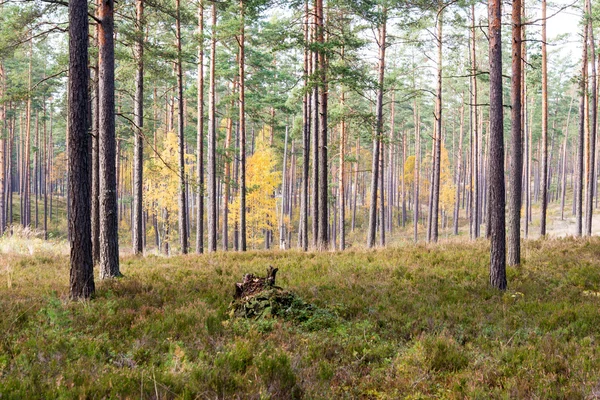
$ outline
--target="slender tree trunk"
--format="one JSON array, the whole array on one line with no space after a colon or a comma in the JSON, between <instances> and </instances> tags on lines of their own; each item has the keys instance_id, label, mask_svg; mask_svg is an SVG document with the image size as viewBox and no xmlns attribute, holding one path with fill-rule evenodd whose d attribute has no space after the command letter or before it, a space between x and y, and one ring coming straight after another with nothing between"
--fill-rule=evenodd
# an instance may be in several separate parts
<instances>
[{"instance_id":1,"label":"slender tree trunk","mask_svg":"<svg viewBox=\"0 0 600 400\"><path fill-rule=\"evenodd\" d=\"M339 203L339 250L343 251L345 248L345 209L346 205L345 200L345 182L344 178L346 143L347 139L346 134L346 122L343 115L340 124L340 138L339 161L338 193ZM343 87L342 90L340 102L341 103L342 113L345 113L345 104L346 94Z\"/></svg>"},{"instance_id":2,"label":"slender tree trunk","mask_svg":"<svg viewBox=\"0 0 600 400\"><path fill-rule=\"evenodd\" d=\"M7 172L6 163L6 129L7 125L6 114L6 103L2 102L0 105L0 237L3 235L6 227L6 186L7 177L6 170ZM0 60L0 99L4 98L5 86L5 74L3 62Z\"/></svg>"},{"instance_id":3,"label":"slender tree trunk","mask_svg":"<svg viewBox=\"0 0 600 400\"><path fill-rule=\"evenodd\" d=\"M443 3L440 3L440 8L438 12L437 25L438 59L437 72L438 72L437 79L436 108L435 116L436 126L436 134L434 140L434 148L435 154L434 161L432 205L431 210L431 241L438 242L439 212L440 190L441 156L442 130L442 93L443 88L442 83L442 55L443 33Z\"/></svg>"},{"instance_id":4,"label":"slender tree trunk","mask_svg":"<svg viewBox=\"0 0 600 400\"><path fill-rule=\"evenodd\" d=\"M567 151L569 131L570 120L572 108L575 97L576 96L572 96L567 117L567 119L564 136L563 146L562 169L561 194L561 220L564 220L564 209L566 197L566 188L567 162Z\"/></svg>"},{"instance_id":5,"label":"slender tree trunk","mask_svg":"<svg viewBox=\"0 0 600 400\"><path fill-rule=\"evenodd\" d=\"M457 161L456 166L456 176L455 180L456 184L455 206L453 218L453 234L458 236L458 226L460 210L460 203L461 181L462 154L464 130L464 106L461 106L460 111L460 123L459 144Z\"/></svg>"},{"instance_id":6,"label":"slender tree trunk","mask_svg":"<svg viewBox=\"0 0 600 400\"><path fill-rule=\"evenodd\" d=\"M416 98L415 97L413 108L414 115L415 137L415 155L414 176L414 180L413 219L414 242L416 243L418 240L418 234L419 212L420 208L419 203L419 189L420 151L420 119L417 104Z\"/></svg>"},{"instance_id":7,"label":"slender tree trunk","mask_svg":"<svg viewBox=\"0 0 600 400\"><path fill-rule=\"evenodd\" d=\"M320 88L319 114L318 147L318 167L319 171L318 182L318 233L317 246L319 250L326 250L329 244L328 225L328 177L327 124L328 91L327 78L327 62L324 49L318 52ZM325 30L324 21L324 17L323 0L317 0L318 6L317 21L318 19L318 41L323 47Z\"/></svg>"},{"instance_id":8,"label":"slender tree trunk","mask_svg":"<svg viewBox=\"0 0 600 400\"><path fill-rule=\"evenodd\" d=\"M493 287L504 291L507 285L506 278L505 215L505 195L504 172L503 115L502 92L502 59L501 36L501 0L489 0L488 4L489 14L490 81L490 129L489 136L490 145L489 176L490 197L489 201L491 211L489 223L491 227L490 276L490 282Z\"/></svg>"},{"instance_id":9,"label":"slender tree trunk","mask_svg":"<svg viewBox=\"0 0 600 400\"><path fill-rule=\"evenodd\" d=\"M308 49L309 37L309 0L305 0L305 11L304 34L305 47L304 48L304 86L306 91L303 97L303 157L302 182L300 220L300 243L301 247L304 251L308 251L308 216L309 200L308 196L309 188L309 176L310 140L311 112L311 108L310 95L308 91L309 83L310 53Z\"/></svg>"},{"instance_id":10,"label":"slender tree trunk","mask_svg":"<svg viewBox=\"0 0 600 400\"><path fill-rule=\"evenodd\" d=\"M72 233L70 241L70 298L75 299L88 299L95 293L91 241L90 198L89 166L90 162L89 158L88 105L89 96L88 91L88 15L87 2L83 0L69 0L69 74L68 95L70 99L68 116L69 124L68 168L70 200L72 212L68 221L69 229Z\"/></svg>"},{"instance_id":11,"label":"slender tree trunk","mask_svg":"<svg viewBox=\"0 0 600 400\"><path fill-rule=\"evenodd\" d=\"M285 213L286 209L287 191L287 173L288 143L288 139L289 133L288 126L286 126L284 144L284 151L282 169L282 178L281 201L280 217L279 226L279 245L281 250L286 250L287 247L286 242Z\"/></svg>"},{"instance_id":12,"label":"slender tree trunk","mask_svg":"<svg viewBox=\"0 0 600 400\"><path fill-rule=\"evenodd\" d=\"M178 98L178 146L179 166L178 170L179 180L179 210L178 219L180 244L182 254L187 254L188 250L187 208L186 173L185 169L184 128L184 100L183 95L182 46L181 27L180 4L180 0L176 0L176 36L177 58L176 66Z\"/></svg>"},{"instance_id":13,"label":"slender tree trunk","mask_svg":"<svg viewBox=\"0 0 600 400\"><path fill-rule=\"evenodd\" d=\"M240 147L240 220L239 247L239 251L246 251L247 247L246 212L246 135L245 102L245 30L244 7L243 0L240 0L240 6L241 20L239 44L240 44L238 61L239 63L239 125Z\"/></svg>"},{"instance_id":14,"label":"slender tree trunk","mask_svg":"<svg viewBox=\"0 0 600 400\"><path fill-rule=\"evenodd\" d=\"M370 249L375 245L377 214L377 196L379 176L380 156L381 143L383 132L383 99L384 89L385 63L387 12L385 6L382 13L384 18L379 27L378 43L379 49L378 84L376 111L376 127L375 136L373 140L372 173L369 216L369 225L367 245Z\"/></svg>"},{"instance_id":15,"label":"slender tree trunk","mask_svg":"<svg viewBox=\"0 0 600 400\"><path fill-rule=\"evenodd\" d=\"M200 0L198 11L198 29L200 38L198 49L198 80L197 97L198 101L197 110L198 115L197 120L197 183L198 187L197 192L197 214L196 237L196 253L203 253L204 251L204 154L204 57L204 1Z\"/></svg>"},{"instance_id":16,"label":"slender tree trunk","mask_svg":"<svg viewBox=\"0 0 600 400\"><path fill-rule=\"evenodd\" d=\"M209 101L208 144L208 214L207 218L208 226L208 248L209 252L215 252L217 248L217 196L216 173L216 120L215 89L216 37L217 9L214 1L211 8L212 13L211 40L211 51L209 73Z\"/></svg>"},{"instance_id":17,"label":"slender tree trunk","mask_svg":"<svg viewBox=\"0 0 600 400\"><path fill-rule=\"evenodd\" d=\"M581 94L579 112L580 119L579 126L579 138L577 160L577 168L576 191L575 195L576 201L576 236L582 236L583 206L583 192L584 170L585 124L585 115L587 68L587 59L588 31L587 22L584 25L583 43L582 68L580 86L580 90Z\"/></svg>"},{"instance_id":18,"label":"slender tree trunk","mask_svg":"<svg viewBox=\"0 0 600 400\"><path fill-rule=\"evenodd\" d=\"M472 213L471 221L472 225L472 239L477 239L480 235L480 196L479 173L480 155L479 151L478 112L477 103L478 99L477 80L476 43L475 28L475 6L472 4L471 47L471 128L473 141L471 145L472 157L472 175L471 179L473 192L471 209Z\"/></svg>"},{"instance_id":19,"label":"slender tree trunk","mask_svg":"<svg viewBox=\"0 0 600 400\"><path fill-rule=\"evenodd\" d=\"M133 248L134 254L142 254L144 249L143 246L143 228L142 224L143 212L143 117L144 95L144 62L143 58L144 36L144 0L136 0L136 36L135 51L137 60L136 77L136 88L134 102L134 122L136 131L134 149L134 165L133 206L134 210L133 227Z\"/></svg>"},{"instance_id":20,"label":"slender tree trunk","mask_svg":"<svg viewBox=\"0 0 600 400\"><path fill-rule=\"evenodd\" d=\"M116 163L115 113L114 80L114 8L114 0L102 0L98 12L99 26L99 127L100 209L100 275L101 279L120 276L119 263L118 229Z\"/></svg>"},{"instance_id":21,"label":"slender tree trunk","mask_svg":"<svg viewBox=\"0 0 600 400\"><path fill-rule=\"evenodd\" d=\"M597 108L598 92L596 70L596 62L595 41L593 31L593 25L590 17L587 24L589 32L589 47L591 62L591 82L589 83L591 95L591 104L589 105L591 109L591 117L589 134L589 149L588 153L589 161L589 166L586 193L586 213L585 236L592 236L592 221L594 205L593 201L595 184L596 180L595 169L596 162L595 158L596 152L597 122ZM591 4L591 0L586 0L588 13L591 13L592 8Z\"/></svg>"},{"instance_id":22,"label":"slender tree trunk","mask_svg":"<svg viewBox=\"0 0 600 400\"><path fill-rule=\"evenodd\" d=\"M522 133L521 120L522 116L521 111L522 102L521 95L521 69L522 63L521 48L521 13L522 9L521 0L513 0L512 7L512 64L511 87L511 143L509 177L508 231L508 264L512 266L520 264L520 228L521 208L522 190L521 186L522 182Z\"/></svg>"},{"instance_id":23,"label":"slender tree trunk","mask_svg":"<svg viewBox=\"0 0 600 400\"><path fill-rule=\"evenodd\" d=\"M547 188L548 184L548 108L547 71L546 16L546 0L542 0L542 86L542 139L541 173L541 207L540 234L542 237L546 235L546 222L548 198Z\"/></svg>"}]
</instances>

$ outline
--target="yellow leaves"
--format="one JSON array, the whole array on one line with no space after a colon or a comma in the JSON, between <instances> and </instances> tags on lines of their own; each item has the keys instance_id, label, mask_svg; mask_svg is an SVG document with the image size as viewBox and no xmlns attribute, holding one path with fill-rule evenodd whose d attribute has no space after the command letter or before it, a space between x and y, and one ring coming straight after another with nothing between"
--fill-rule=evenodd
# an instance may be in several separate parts
<instances>
[{"instance_id":1,"label":"yellow leaves","mask_svg":"<svg viewBox=\"0 0 600 400\"><path fill-rule=\"evenodd\" d=\"M247 160L246 183L246 215L248 242L251 246L255 247L263 241L264 236L263 231L275 229L277 224L275 189L281 184L281 173L275 170L276 164L274 158L272 149L264 145L263 141L259 139L257 145L257 151ZM239 197L236 198L231 207L231 215L230 222L232 226L239 221Z\"/></svg>"},{"instance_id":2,"label":"yellow leaves","mask_svg":"<svg viewBox=\"0 0 600 400\"><path fill-rule=\"evenodd\" d=\"M162 160L156 157L151 158L145 163L144 184L146 189L144 199L144 207L158 217L161 222L164 217L163 210L171 214L176 212L178 208L179 177L177 173L178 157L178 140L177 135L173 132L168 132L163 144L163 150L160 152Z\"/></svg>"}]
</instances>

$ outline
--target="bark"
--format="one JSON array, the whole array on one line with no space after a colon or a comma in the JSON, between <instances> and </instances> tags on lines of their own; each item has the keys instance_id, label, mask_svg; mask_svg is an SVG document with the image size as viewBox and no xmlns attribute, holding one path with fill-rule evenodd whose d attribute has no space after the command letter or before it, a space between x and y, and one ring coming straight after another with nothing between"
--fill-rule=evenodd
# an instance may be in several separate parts
<instances>
[{"instance_id":1,"label":"bark","mask_svg":"<svg viewBox=\"0 0 600 400\"><path fill-rule=\"evenodd\" d=\"M69 229L72 233L70 241L70 298L75 299L86 299L91 297L95 291L91 242L90 203L89 159L88 108L88 19L87 2L83 0L69 0L69 72L68 95L70 99L68 113L69 126L68 143L68 166L70 201Z\"/></svg>"},{"instance_id":2,"label":"bark","mask_svg":"<svg viewBox=\"0 0 600 400\"><path fill-rule=\"evenodd\" d=\"M300 245L304 252L308 250L308 207L309 197L308 199L309 183L310 133L311 115L309 94L308 90L309 82L310 53L308 49L309 31L309 8L308 6L309 0L305 0L304 36L305 45L304 52L304 86L306 91L303 97L303 155L302 178L301 198L300 221Z\"/></svg>"},{"instance_id":3,"label":"bark","mask_svg":"<svg viewBox=\"0 0 600 400\"><path fill-rule=\"evenodd\" d=\"M377 196L379 176L380 156L380 152L383 133L383 98L384 88L385 66L386 36L386 30L387 20L386 9L384 6L383 13L383 20L379 27L378 43L379 49L378 78L378 85L376 109L376 127L375 136L373 140L372 171L370 201L368 236L367 245L370 249L375 245L377 214ZM385 223L382 219L381 224Z\"/></svg>"},{"instance_id":4,"label":"bark","mask_svg":"<svg viewBox=\"0 0 600 400\"><path fill-rule=\"evenodd\" d=\"M7 171L6 164L6 130L7 126L6 115L6 103L2 102L0 105L0 237L2 236L6 227L6 183L7 179L6 172ZM3 63L4 62L0 61L0 99L4 98L5 84L5 75Z\"/></svg>"},{"instance_id":5,"label":"bark","mask_svg":"<svg viewBox=\"0 0 600 400\"><path fill-rule=\"evenodd\" d=\"M489 139L490 143L489 176L490 214L491 238L490 265L490 282L493 287L504 291L507 285L506 276L505 219L505 195L504 172L503 115L502 92L502 59L501 36L501 0L490 0L488 4L489 16L490 81L490 126Z\"/></svg>"},{"instance_id":6,"label":"bark","mask_svg":"<svg viewBox=\"0 0 600 400\"><path fill-rule=\"evenodd\" d=\"M178 146L179 166L178 170L179 180L179 210L178 219L180 244L182 254L187 254L188 250L187 204L186 175L185 167L184 132L184 100L183 95L182 46L181 27L180 4L180 0L176 0L176 32L177 60L176 71L177 75L178 105Z\"/></svg>"},{"instance_id":7,"label":"bark","mask_svg":"<svg viewBox=\"0 0 600 400\"><path fill-rule=\"evenodd\" d=\"M327 70L326 59L324 50L319 51L319 72L320 86L319 117L318 144L319 148L318 155L318 167L319 171L318 182L318 233L317 246L319 250L326 250L329 244L328 225L328 178L327 123L328 92L327 81ZM322 47L324 43L324 19L323 0L317 0L318 6L318 40Z\"/></svg>"},{"instance_id":8,"label":"bark","mask_svg":"<svg viewBox=\"0 0 600 400\"><path fill-rule=\"evenodd\" d=\"M133 215L133 248L134 254L143 254L143 228L142 224L143 210L143 129L144 69L143 51L144 43L144 15L144 0L136 0L136 36L135 50L137 61L135 83L136 88L134 102L134 117L135 133L134 156Z\"/></svg>"},{"instance_id":9,"label":"bark","mask_svg":"<svg viewBox=\"0 0 600 400\"><path fill-rule=\"evenodd\" d=\"M477 72L476 52L475 8L472 4L471 47L471 123L472 141L471 145L472 159L472 173L471 182L473 194L471 198L472 203L471 208L472 239L477 239L480 235L480 198L479 194L480 190L479 186L479 160L480 156L479 149L478 114L477 103L478 99L477 92L477 80L476 76Z\"/></svg>"},{"instance_id":10,"label":"bark","mask_svg":"<svg viewBox=\"0 0 600 400\"><path fill-rule=\"evenodd\" d=\"M567 151L569 131L571 113L574 100L576 96L572 96L567 117L566 125L565 129L563 146L562 167L561 193L561 220L564 220L564 209L566 197L566 186L567 178L566 180L567 170Z\"/></svg>"},{"instance_id":11,"label":"bark","mask_svg":"<svg viewBox=\"0 0 600 400\"><path fill-rule=\"evenodd\" d=\"M115 102L114 91L115 87L114 72L114 0L102 0L98 11L99 25L99 125L100 210L100 279L110 278L120 276L119 263L118 228L116 164L115 111Z\"/></svg>"},{"instance_id":12,"label":"bark","mask_svg":"<svg viewBox=\"0 0 600 400\"><path fill-rule=\"evenodd\" d=\"M462 106L460 110L460 123L459 144L457 161L456 166L456 179L455 177L456 186L455 205L453 219L453 234L458 236L458 226L460 210L460 203L461 181L462 154L464 130L464 106Z\"/></svg>"},{"instance_id":13,"label":"bark","mask_svg":"<svg viewBox=\"0 0 600 400\"><path fill-rule=\"evenodd\" d=\"M197 115L198 113L197 138L197 173L198 179L197 183L198 187L197 192L197 214L196 237L196 253L203 253L204 251L204 154L204 60L204 1L200 0L199 4L198 15L199 44L198 49L198 87L197 92L198 104Z\"/></svg>"},{"instance_id":14,"label":"bark","mask_svg":"<svg viewBox=\"0 0 600 400\"><path fill-rule=\"evenodd\" d=\"M211 51L209 73L209 91L208 152L208 163L207 167L208 171L208 213L207 217L208 239L208 248L209 252L215 252L217 248L217 196L216 173L216 122L215 89L215 77L216 35L217 13L216 3L214 1L211 8L212 12L211 41Z\"/></svg>"},{"instance_id":15,"label":"bark","mask_svg":"<svg viewBox=\"0 0 600 400\"><path fill-rule=\"evenodd\" d=\"M312 165L312 205L311 209L312 223L312 236L313 247L317 248L317 243L319 231L319 214L318 210L319 178L319 125L320 121L319 114L319 85L313 82L312 103L313 142L312 145L313 150ZM314 19L313 26L313 43L318 41L319 20L318 15L318 0L314 0L314 6L313 15ZM318 51L312 52L312 75L316 78L319 73L319 60Z\"/></svg>"},{"instance_id":16,"label":"bark","mask_svg":"<svg viewBox=\"0 0 600 400\"><path fill-rule=\"evenodd\" d=\"M546 235L546 226L548 195L548 139L548 106L547 71L546 16L546 0L542 0L542 133L541 144L542 148L541 163L541 207L540 234L542 237Z\"/></svg>"},{"instance_id":17,"label":"bark","mask_svg":"<svg viewBox=\"0 0 600 400\"><path fill-rule=\"evenodd\" d=\"M340 139L339 162L338 192L339 202L339 250L343 251L345 248L345 206L346 208L345 199L345 179L344 170L345 166L346 136L346 121L342 115L342 120L340 123ZM346 94L345 93L344 88L342 88L341 98L340 102L341 102L342 113L344 113L345 101Z\"/></svg>"},{"instance_id":18,"label":"bark","mask_svg":"<svg viewBox=\"0 0 600 400\"><path fill-rule=\"evenodd\" d=\"M94 65L91 70L93 72L91 85L92 87L92 139L92 185L91 192L92 200L91 209L92 251L93 260L95 265L99 264L100 260L100 187L99 128L99 81L98 58L93 59ZM96 47L98 44L99 24L95 25L95 37L94 39ZM96 8L96 15L99 8L99 4Z\"/></svg>"},{"instance_id":19,"label":"bark","mask_svg":"<svg viewBox=\"0 0 600 400\"><path fill-rule=\"evenodd\" d=\"M285 215L286 208L287 190L287 180L287 170L286 172L287 165L288 149L287 151L288 143L288 137L289 133L288 128L286 125L284 145L284 150L282 172L282 181L281 200L281 204L279 228L279 244L281 250L285 250L287 246L286 247L286 242Z\"/></svg>"},{"instance_id":20,"label":"bark","mask_svg":"<svg viewBox=\"0 0 600 400\"><path fill-rule=\"evenodd\" d=\"M587 70L587 60L588 56L587 52L588 38L588 29L587 24L584 24L584 28L582 52L582 65L580 85L580 101L579 114L580 118L579 125L579 138L577 158L577 172L575 198L576 200L576 236L582 236L583 206L583 190L584 168L585 127L586 80Z\"/></svg>"},{"instance_id":21,"label":"bark","mask_svg":"<svg viewBox=\"0 0 600 400\"><path fill-rule=\"evenodd\" d=\"M246 218L246 141L245 96L245 30L244 7L243 0L240 0L240 10L242 22L239 43L240 44L238 61L239 63L239 126L240 148L240 219L239 245L238 246L240 251L246 251L247 247Z\"/></svg>"},{"instance_id":22,"label":"bark","mask_svg":"<svg viewBox=\"0 0 600 400\"><path fill-rule=\"evenodd\" d=\"M593 31L593 25L590 18L588 22L590 59L592 68L589 85L591 88L590 105L589 103L590 111L589 148L588 154L589 160L589 164L586 193L586 213L585 236L592 236L592 222L594 203L593 205L594 189L596 179L595 170L596 162L595 158L596 154L597 120L597 108L598 92L596 72L596 64L595 41ZM588 13L591 13L592 8L590 0L586 0Z\"/></svg>"},{"instance_id":23,"label":"bark","mask_svg":"<svg viewBox=\"0 0 600 400\"><path fill-rule=\"evenodd\" d=\"M438 241L438 226L440 191L441 155L442 129L442 67L443 23L443 8L439 9L437 21L437 38L438 46L437 85L435 121L436 123L436 133L434 141L434 150L435 154L434 159L433 188L431 214L431 235L430 240L434 242Z\"/></svg>"},{"instance_id":24,"label":"bark","mask_svg":"<svg viewBox=\"0 0 600 400\"><path fill-rule=\"evenodd\" d=\"M413 226L414 242L416 243L418 240L418 233L419 211L419 181L420 159L420 121L416 98L415 98L413 107L414 116L415 138L415 154L414 177L414 184Z\"/></svg>"},{"instance_id":25,"label":"bark","mask_svg":"<svg viewBox=\"0 0 600 400\"><path fill-rule=\"evenodd\" d=\"M521 94L521 51L522 47L521 40L521 0L513 0L512 7L512 65L511 88L511 142L509 178L508 231L508 265L514 266L520 264L520 220L521 216L522 182L522 146L521 107L522 103Z\"/></svg>"}]
</instances>

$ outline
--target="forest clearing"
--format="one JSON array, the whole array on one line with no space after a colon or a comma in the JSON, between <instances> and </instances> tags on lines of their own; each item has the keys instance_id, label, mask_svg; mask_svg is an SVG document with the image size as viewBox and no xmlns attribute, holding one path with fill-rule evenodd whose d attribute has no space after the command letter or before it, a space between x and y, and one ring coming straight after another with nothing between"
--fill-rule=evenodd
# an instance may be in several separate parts
<instances>
[{"instance_id":1,"label":"forest clearing","mask_svg":"<svg viewBox=\"0 0 600 400\"><path fill-rule=\"evenodd\" d=\"M99 282L94 300L85 303L69 302L67 257L45 249L33 256L14 255L2 261L0 278L0 391L4 398L231 398L314 399L349 398L378 399L417 398L543 398L594 399L600 395L600 347L597 340L600 323L600 238L529 241L524 245L522 266L508 269L509 289L504 293L488 287L488 246L483 239L473 243L449 242L378 250L350 250L332 253L305 253L294 251L267 251L178 256L122 257L123 279ZM309 316L243 319L228 317L228 306L233 298L233 286L247 271L263 275L268 264L279 267L278 284L293 291L320 311Z\"/></svg>"}]
</instances>

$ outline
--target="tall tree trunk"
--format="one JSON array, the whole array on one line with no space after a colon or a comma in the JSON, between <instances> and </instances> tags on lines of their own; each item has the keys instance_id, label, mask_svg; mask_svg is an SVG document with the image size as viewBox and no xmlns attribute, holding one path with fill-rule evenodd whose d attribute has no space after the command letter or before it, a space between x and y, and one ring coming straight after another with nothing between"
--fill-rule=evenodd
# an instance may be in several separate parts
<instances>
[{"instance_id":1,"label":"tall tree trunk","mask_svg":"<svg viewBox=\"0 0 600 400\"><path fill-rule=\"evenodd\" d=\"M490 86L490 126L489 139L490 143L489 176L490 213L491 239L490 264L490 282L493 287L505 291L507 284L506 277L505 208L504 162L503 125L502 82L501 14L501 0L489 0L488 5L489 12Z\"/></svg>"},{"instance_id":2,"label":"tall tree trunk","mask_svg":"<svg viewBox=\"0 0 600 400\"><path fill-rule=\"evenodd\" d=\"M346 205L345 200L345 184L344 177L346 143L347 139L346 134L346 123L345 118L343 115L340 124L340 138L339 161L338 193L339 203L339 250L343 251L345 248L345 209ZM340 103L342 109L342 113L345 113L345 104L346 94L344 88L342 88Z\"/></svg>"},{"instance_id":3,"label":"tall tree trunk","mask_svg":"<svg viewBox=\"0 0 600 400\"><path fill-rule=\"evenodd\" d=\"M453 219L453 234L458 236L458 226L460 210L460 203L461 181L462 154L464 130L464 106L461 106L460 111L460 123L459 144L457 161L456 166L456 175L455 179L456 185L455 205Z\"/></svg>"},{"instance_id":4,"label":"tall tree trunk","mask_svg":"<svg viewBox=\"0 0 600 400\"><path fill-rule=\"evenodd\" d=\"M480 235L480 201L479 168L480 164L479 139L478 126L479 128L477 100L478 102L477 75L475 21L475 6L472 4L471 47L471 122L472 141L471 145L472 159L472 175L471 179L473 192L471 209L472 239L477 239Z\"/></svg>"},{"instance_id":5,"label":"tall tree trunk","mask_svg":"<svg viewBox=\"0 0 600 400\"><path fill-rule=\"evenodd\" d=\"M327 62L324 49L321 49L318 54L319 62L320 97L319 106L319 117L320 123L318 133L318 167L319 171L318 182L318 232L317 247L321 250L327 249L329 243L328 226L328 178L327 123L328 94L327 75ZM317 16L318 24L318 41L322 47L324 44L324 32L325 34L323 0L317 0L318 6L318 12Z\"/></svg>"},{"instance_id":6,"label":"tall tree trunk","mask_svg":"<svg viewBox=\"0 0 600 400\"><path fill-rule=\"evenodd\" d=\"M585 233L588 237L592 235L592 221L594 204L593 203L594 191L596 179L595 171L596 159L595 161L596 152L597 122L597 108L598 92L596 70L596 62L595 41L593 31L593 24L590 16L588 20L590 58L592 71L591 72L591 82L589 83L591 95L590 113L589 148L588 154L589 160L589 164L586 193L586 216ZM586 0L588 13L591 14L592 7L591 0Z\"/></svg>"},{"instance_id":7,"label":"tall tree trunk","mask_svg":"<svg viewBox=\"0 0 600 400\"><path fill-rule=\"evenodd\" d=\"M522 9L521 0L513 0L512 7L512 65L511 88L511 143L509 177L508 231L508 265L514 266L520 264L520 220L521 216L522 182L522 146L521 107L522 103L521 94L521 68L522 64L521 55L521 13Z\"/></svg>"},{"instance_id":8,"label":"tall tree trunk","mask_svg":"<svg viewBox=\"0 0 600 400\"><path fill-rule=\"evenodd\" d=\"M197 128L197 183L198 187L197 192L197 214L196 237L196 253L203 253L204 251L204 153L204 60L204 0L199 0L198 17L199 44L198 49L198 80L197 97L198 101L197 110L198 117Z\"/></svg>"},{"instance_id":9,"label":"tall tree trunk","mask_svg":"<svg viewBox=\"0 0 600 400\"><path fill-rule=\"evenodd\" d=\"M246 212L246 135L245 102L245 28L244 5L243 0L240 0L240 9L241 17L239 45L239 55L238 59L239 65L239 113L240 161L240 214L239 251L246 251L247 247Z\"/></svg>"},{"instance_id":10,"label":"tall tree trunk","mask_svg":"<svg viewBox=\"0 0 600 400\"><path fill-rule=\"evenodd\" d=\"M114 0L102 0L98 11L99 27L99 124L100 212L100 275L101 279L120 276L119 263L118 228L117 199L116 160L115 116L114 43Z\"/></svg>"},{"instance_id":11,"label":"tall tree trunk","mask_svg":"<svg viewBox=\"0 0 600 400\"><path fill-rule=\"evenodd\" d=\"M178 109L178 146L179 166L178 170L179 176L179 210L178 219L180 244L182 254L187 254L188 250L187 204L186 175L185 167L184 128L184 102L183 93L182 48L180 0L176 0L176 19L177 63L176 67L177 71Z\"/></svg>"},{"instance_id":12,"label":"tall tree trunk","mask_svg":"<svg viewBox=\"0 0 600 400\"><path fill-rule=\"evenodd\" d=\"M92 181L91 194L92 198L91 209L91 224L92 255L95 266L100 263L100 168L99 145L99 73L98 56L93 59L94 66L90 69L93 72L91 84L92 89L91 98L92 125L91 129L92 133L92 166ZM95 25L94 43L97 48L98 45L100 24ZM98 0L96 9L97 18L101 0ZM51 115L52 113L52 105L51 107Z\"/></svg>"},{"instance_id":13,"label":"tall tree trunk","mask_svg":"<svg viewBox=\"0 0 600 400\"><path fill-rule=\"evenodd\" d=\"M562 165L561 194L561 220L564 220L564 209L566 197L566 186L567 178L566 180L567 170L567 151L569 131L570 120L572 108L575 97L574 94L571 98L566 124L564 136L563 147Z\"/></svg>"},{"instance_id":14,"label":"tall tree trunk","mask_svg":"<svg viewBox=\"0 0 600 400\"><path fill-rule=\"evenodd\" d=\"M413 203L414 201L413 210L413 226L414 242L416 243L418 240L418 233L419 213L420 209L419 202L419 184L420 156L420 119L417 104L416 98L415 97L413 108L414 115L415 137L415 153L414 176L414 194Z\"/></svg>"},{"instance_id":15,"label":"tall tree trunk","mask_svg":"<svg viewBox=\"0 0 600 400\"><path fill-rule=\"evenodd\" d=\"M134 210L133 225L133 248L134 254L143 254L143 228L142 224L143 212L143 116L144 94L144 62L143 58L144 36L144 0L136 0L136 36L135 50L137 61L135 82L136 88L134 102L134 123L136 132L135 136L134 153L134 165L133 206Z\"/></svg>"},{"instance_id":16,"label":"tall tree trunk","mask_svg":"<svg viewBox=\"0 0 600 400\"><path fill-rule=\"evenodd\" d=\"M70 99L68 113L69 127L68 166L70 201L72 212L68 221L69 229L72 233L70 241L70 298L75 299L86 299L91 297L95 291L91 242L89 161L88 102L89 98L88 89L88 17L87 2L83 0L69 0L69 74L68 95Z\"/></svg>"},{"instance_id":17,"label":"tall tree trunk","mask_svg":"<svg viewBox=\"0 0 600 400\"><path fill-rule=\"evenodd\" d=\"M582 52L582 65L580 87L580 101L579 114L580 118L579 125L579 138L577 158L577 168L576 191L575 195L576 203L576 236L582 236L583 208L583 192L584 170L585 124L586 119L585 116L587 65L587 56L588 34L589 30L587 25L587 21L584 22L584 28Z\"/></svg>"},{"instance_id":18,"label":"tall tree trunk","mask_svg":"<svg viewBox=\"0 0 600 400\"><path fill-rule=\"evenodd\" d=\"M312 205L311 209L312 223L312 236L313 247L317 247L319 231L319 214L318 210L319 178L319 125L320 121L319 114L319 86L316 78L319 73L319 56L318 51L312 51L312 74L315 78L314 79L312 95L312 107L313 141L312 146L313 150L312 165L312 183L311 187L312 195ZM318 43L319 29L319 0L314 0L314 5L313 16L314 20L313 25L312 39L313 43Z\"/></svg>"},{"instance_id":19,"label":"tall tree trunk","mask_svg":"<svg viewBox=\"0 0 600 400\"><path fill-rule=\"evenodd\" d=\"M209 252L215 252L217 248L217 196L216 173L216 122L215 87L216 39L217 9L214 1L211 8L212 15L211 36L211 51L209 73L209 92L208 153L208 214L207 218L208 238L208 248Z\"/></svg>"},{"instance_id":20,"label":"tall tree trunk","mask_svg":"<svg viewBox=\"0 0 600 400\"><path fill-rule=\"evenodd\" d=\"M546 224L548 197L547 189L548 185L548 106L547 69L546 18L546 0L542 0L542 135L541 177L541 207L540 234L542 237L546 235Z\"/></svg>"},{"instance_id":21,"label":"tall tree trunk","mask_svg":"<svg viewBox=\"0 0 600 400\"><path fill-rule=\"evenodd\" d=\"M287 247L286 242L285 215L286 208L287 192L287 173L288 141L289 131L287 125L285 131L284 147L284 151L282 169L282 178L281 201L281 205L279 227L279 245L281 250L286 250Z\"/></svg>"},{"instance_id":22,"label":"tall tree trunk","mask_svg":"<svg viewBox=\"0 0 600 400\"><path fill-rule=\"evenodd\" d=\"M437 23L437 32L438 52L436 105L435 118L436 125L434 141L434 153L435 151L433 170L433 188L431 212L431 235L430 240L434 242L438 241L439 221L438 223L439 215L440 185L441 161L442 125L442 60L443 28L443 4L440 2L440 8L438 12Z\"/></svg>"},{"instance_id":23,"label":"tall tree trunk","mask_svg":"<svg viewBox=\"0 0 600 400\"><path fill-rule=\"evenodd\" d=\"M302 178L301 200L300 219L300 246L304 251L308 251L308 217L309 199L308 195L309 191L309 176L310 140L311 112L311 108L310 95L308 91L309 85L310 53L308 48L309 40L309 0L305 0L304 40L304 82L305 92L303 98L303 155Z\"/></svg>"},{"instance_id":24,"label":"tall tree trunk","mask_svg":"<svg viewBox=\"0 0 600 400\"><path fill-rule=\"evenodd\" d=\"M6 186L7 177L6 170L7 172L6 163L6 136L7 130L6 107L6 103L2 102L0 105L0 237L3 235L6 227ZM0 60L0 99L4 98L5 86L5 74L3 62Z\"/></svg>"},{"instance_id":25,"label":"tall tree trunk","mask_svg":"<svg viewBox=\"0 0 600 400\"><path fill-rule=\"evenodd\" d=\"M379 27L378 44L379 49L378 76L378 84L376 110L376 127L375 136L373 140L372 173L369 215L369 222L367 246L371 249L375 244L377 217L377 197L379 176L380 156L380 152L383 133L383 99L384 89L385 67L386 36L387 14L387 9L384 7L382 11L382 20ZM382 219L381 224L385 223ZM381 207L385 206L382 203Z\"/></svg>"}]
</instances>

